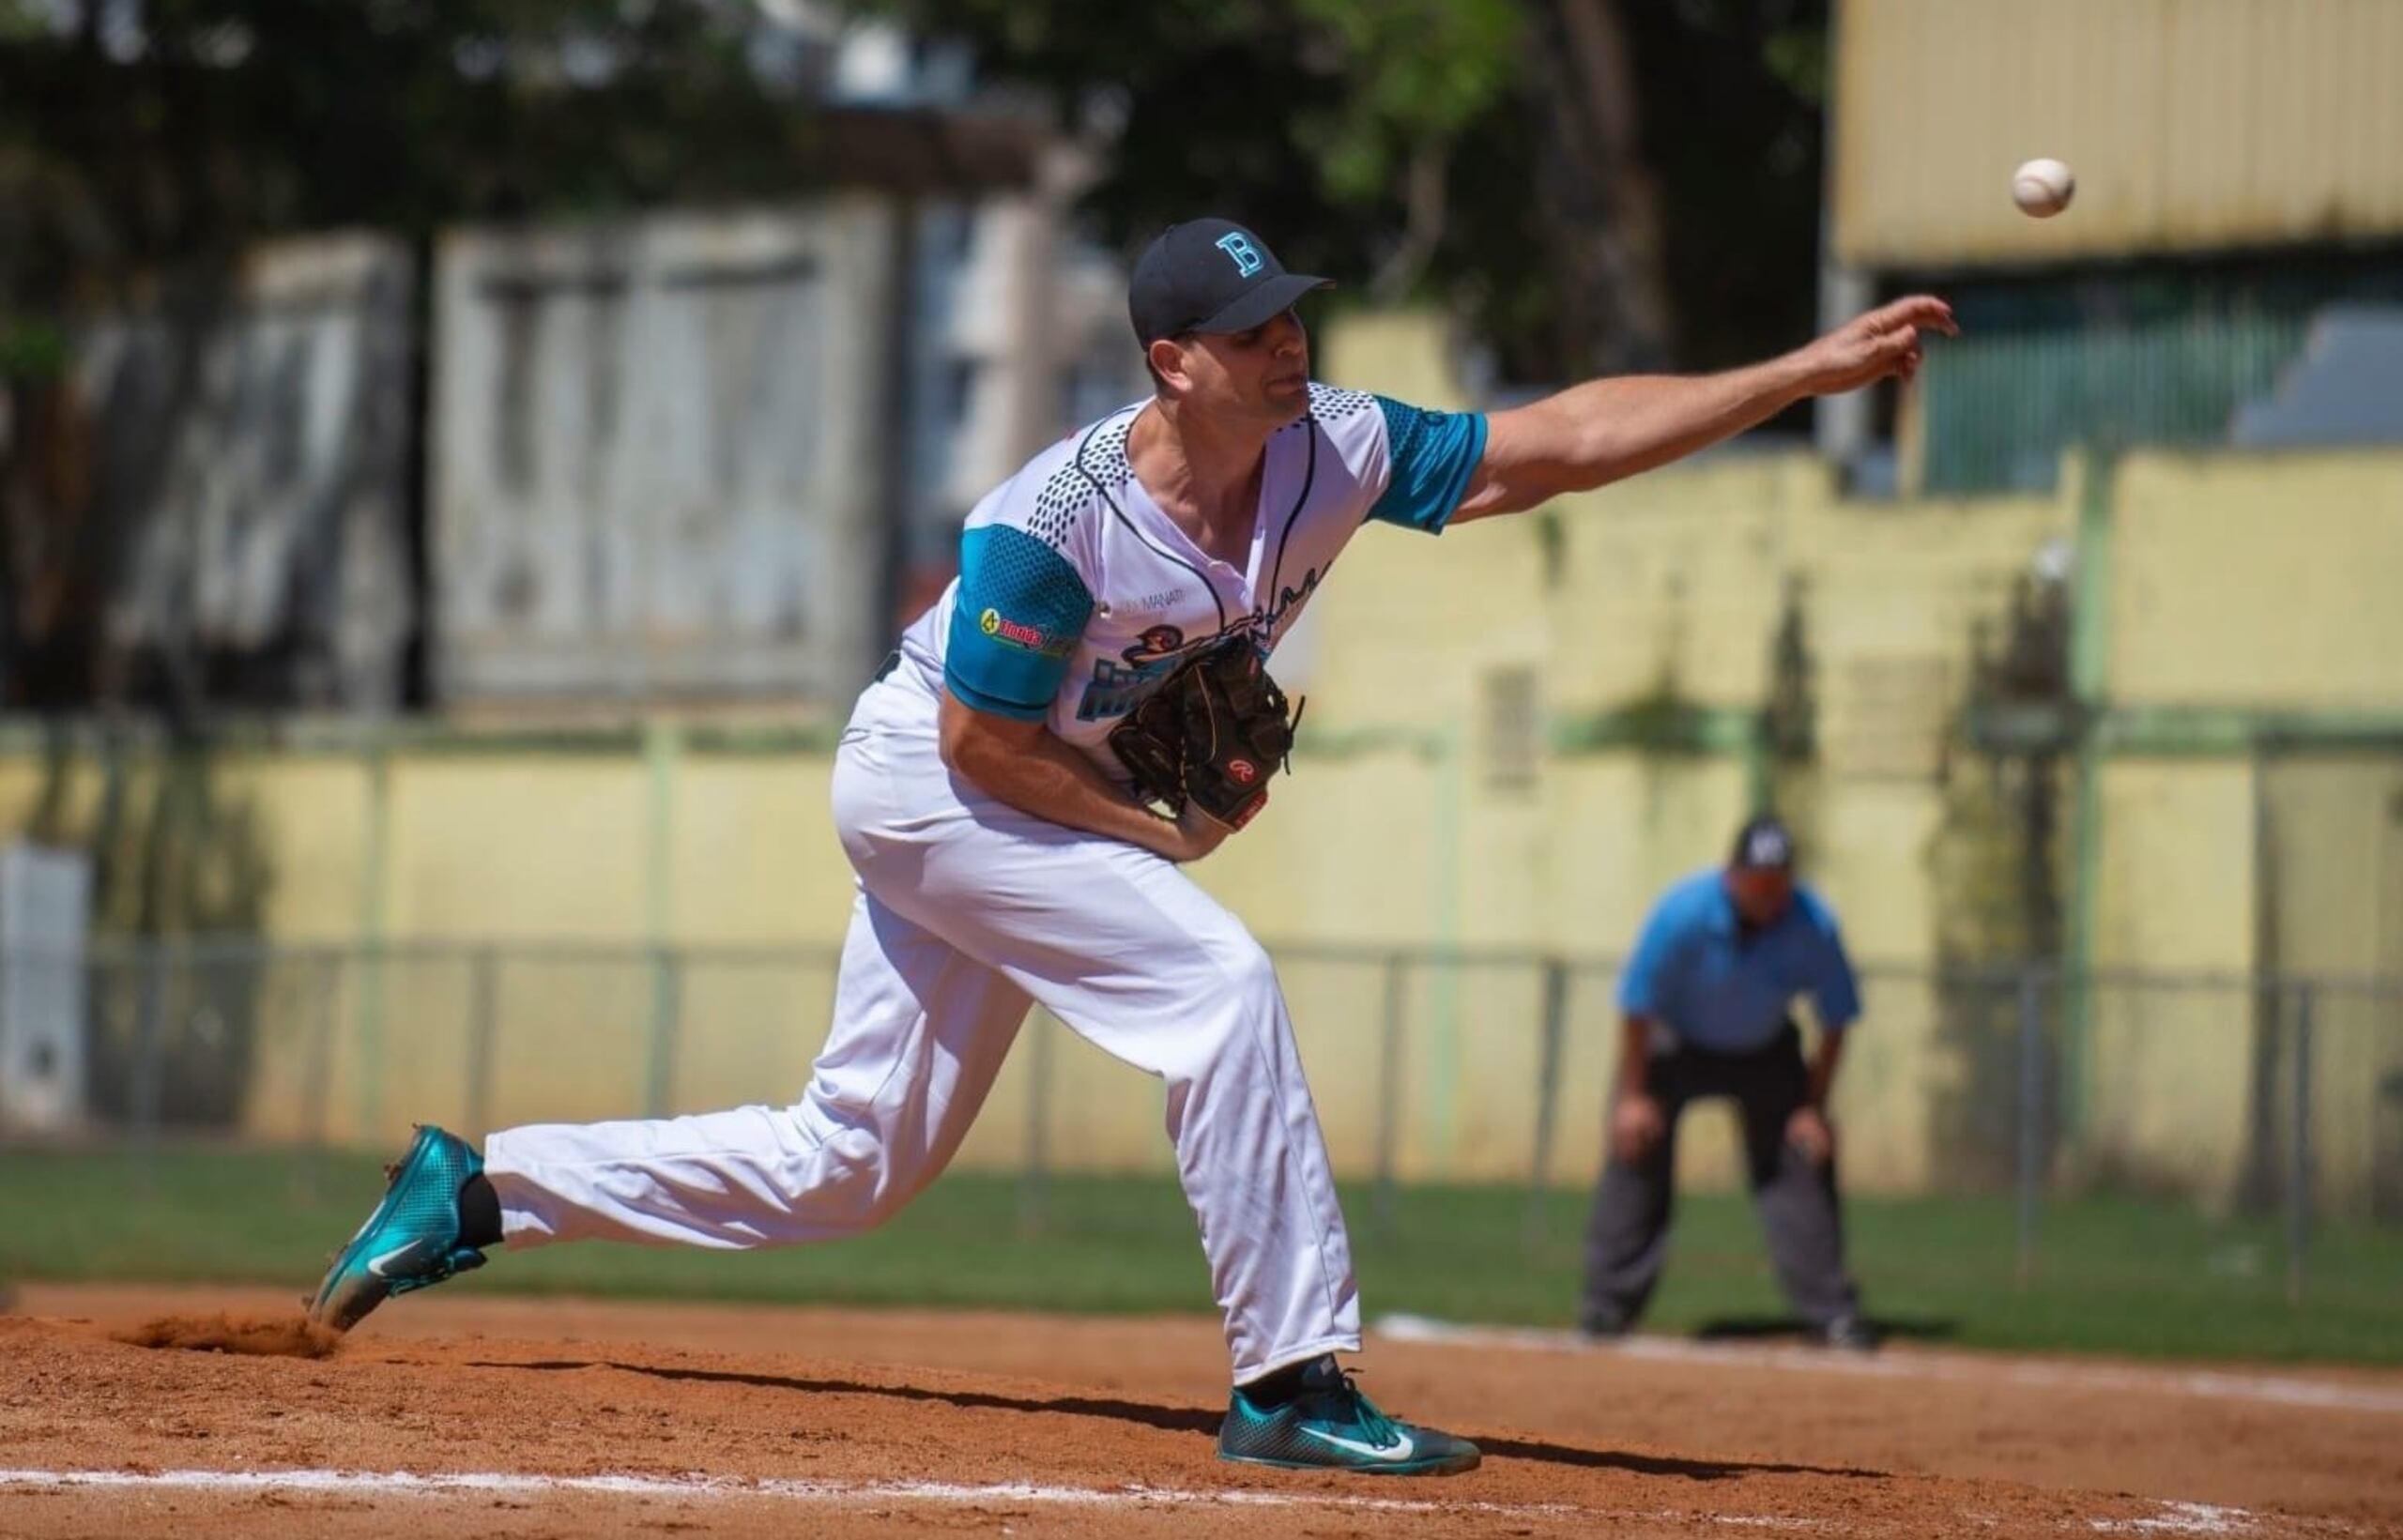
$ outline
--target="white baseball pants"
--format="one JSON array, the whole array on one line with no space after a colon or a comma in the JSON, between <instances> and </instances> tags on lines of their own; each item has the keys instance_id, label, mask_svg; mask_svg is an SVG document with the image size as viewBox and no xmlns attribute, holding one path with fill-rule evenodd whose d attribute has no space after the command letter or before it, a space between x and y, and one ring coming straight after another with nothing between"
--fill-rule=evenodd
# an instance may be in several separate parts
<instances>
[{"instance_id":1,"label":"white baseball pants","mask_svg":"<svg viewBox=\"0 0 2403 1540\"><path fill-rule=\"evenodd\" d=\"M898 679L870 687L843 739L832 785L835 822L860 885L839 969L833 1026L800 1102L664 1120L523 1127L491 1135L484 1155L512 1246L587 1237L738 1249L858 1234L890 1217L944 1169L986 1098L1033 999L1098 1047L1168 1082L1166 1124L1225 1316L1236 1381L1359 1342L1356 1283L1324 1147L1271 962L1239 922L1170 862L1144 850L1025 816L955 778L941 762L930 713Z\"/></svg>"}]
</instances>

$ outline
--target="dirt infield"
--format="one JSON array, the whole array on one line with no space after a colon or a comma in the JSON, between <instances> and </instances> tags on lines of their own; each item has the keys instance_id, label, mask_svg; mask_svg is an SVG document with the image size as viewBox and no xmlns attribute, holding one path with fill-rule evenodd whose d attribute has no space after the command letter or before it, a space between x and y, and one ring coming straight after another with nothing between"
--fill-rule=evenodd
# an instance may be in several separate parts
<instances>
[{"instance_id":1,"label":"dirt infield","mask_svg":"<svg viewBox=\"0 0 2403 1540\"><path fill-rule=\"evenodd\" d=\"M273 1348L286 1339L240 1330L291 1315L291 1296L235 1290L27 1287L0 1325L0 1535L365 1536L434 1523L444 1532L516 1535L988 1533L1242 1535L1682 1535L1746 1530L1872 1536L1984 1534L2403 1535L2403 1374L2200 1374L1890 1350L1868 1364L1788 1351L1574 1348L1535 1335L1464 1344L1374 1338L1363 1359L1370 1389L1388 1406L1478 1438L1489 1454L1483 1470L1446 1481L1370 1480L1247 1471L1211 1457L1224 1395L1222 1349L1212 1322L591 1304L435 1294L388 1307L329 1358L145 1347L114 1335L179 1316L171 1342Z\"/></svg>"}]
</instances>

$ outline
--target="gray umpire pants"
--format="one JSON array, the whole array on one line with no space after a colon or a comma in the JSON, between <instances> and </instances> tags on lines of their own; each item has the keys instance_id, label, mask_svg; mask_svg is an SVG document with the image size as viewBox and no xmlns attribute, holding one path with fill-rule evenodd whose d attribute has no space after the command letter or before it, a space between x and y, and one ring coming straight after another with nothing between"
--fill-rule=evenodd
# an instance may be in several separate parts
<instances>
[{"instance_id":1,"label":"gray umpire pants","mask_svg":"<svg viewBox=\"0 0 2403 1540\"><path fill-rule=\"evenodd\" d=\"M1807 1097L1808 1079L1798 1029L1791 1022L1767 1047L1747 1054L1718 1054L1679 1046L1650 1060L1647 1090L1663 1105L1665 1135L1643 1159L1630 1165L1611 1153L1599 1184L1587 1235L1587 1273L1582 1322L1590 1330L1615 1331L1632 1325L1646 1304L1662 1269L1672 1212L1676 1128L1685 1106L1697 1099L1724 1095L1738 1102L1749 1180L1779 1280L1796 1314L1816 1328L1858 1311L1858 1291L1845 1271L1834 1162L1820 1166L1785 1141L1785 1124Z\"/></svg>"}]
</instances>

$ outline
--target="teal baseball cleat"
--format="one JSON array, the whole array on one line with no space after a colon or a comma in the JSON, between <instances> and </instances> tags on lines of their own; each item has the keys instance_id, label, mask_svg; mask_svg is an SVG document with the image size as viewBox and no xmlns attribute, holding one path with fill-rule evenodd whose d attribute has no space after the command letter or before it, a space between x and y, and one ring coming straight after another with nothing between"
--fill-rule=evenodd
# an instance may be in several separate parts
<instances>
[{"instance_id":1,"label":"teal baseball cleat","mask_svg":"<svg viewBox=\"0 0 2403 1540\"><path fill-rule=\"evenodd\" d=\"M460 1189L482 1169L482 1158L464 1140L432 1125L421 1125L409 1149L398 1164L387 1168L390 1182L378 1205L335 1258L308 1307L310 1322L345 1333L390 1296L427 1287L484 1264L483 1252L461 1242Z\"/></svg>"},{"instance_id":2,"label":"teal baseball cleat","mask_svg":"<svg viewBox=\"0 0 2403 1540\"><path fill-rule=\"evenodd\" d=\"M1378 1409L1330 1356L1309 1365L1293 1398L1280 1405L1262 1408L1236 1386L1218 1440L1218 1457L1224 1460L1290 1469L1336 1470L1370 1473L1435 1475L1456 1473L1477 1468L1482 1456L1475 1444L1448 1434L1390 1419Z\"/></svg>"}]
</instances>

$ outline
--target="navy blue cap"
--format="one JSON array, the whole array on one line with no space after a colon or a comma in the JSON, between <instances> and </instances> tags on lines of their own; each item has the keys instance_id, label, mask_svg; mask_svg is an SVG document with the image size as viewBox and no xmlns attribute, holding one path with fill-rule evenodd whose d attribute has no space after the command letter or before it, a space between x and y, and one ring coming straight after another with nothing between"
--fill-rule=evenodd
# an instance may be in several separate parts
<instances>
[{"instance_id":1,"label":"navy blue cap","mask_svg":"<svg viewBox=\"0 0 2403 1540\"><path fill-rule=\"evenodd\" d=\"M1332 284L1324 278L1287 272L1263 241L1247 228L1225 219L1205 218L1171 225L1149 245L1136 263L1129 287L1129 313L1138 339L1142 344L1189 332L1218 334L1246 331L1273 318L1308 293Z\"/></svg>"},{"instance_id":2,"label":"navy blue cap","mask_svg":"<svg viewBox=\"0 0 2403 1540\"><path fill-rule=\"evenodd\" d=\"M1744 825L1737 837L1728 864L1735 869L1791 871L1795 861L1795 846L1791 834L1780 821L1771 816L1755 816Z\"/></svg>"}]
</instances>

